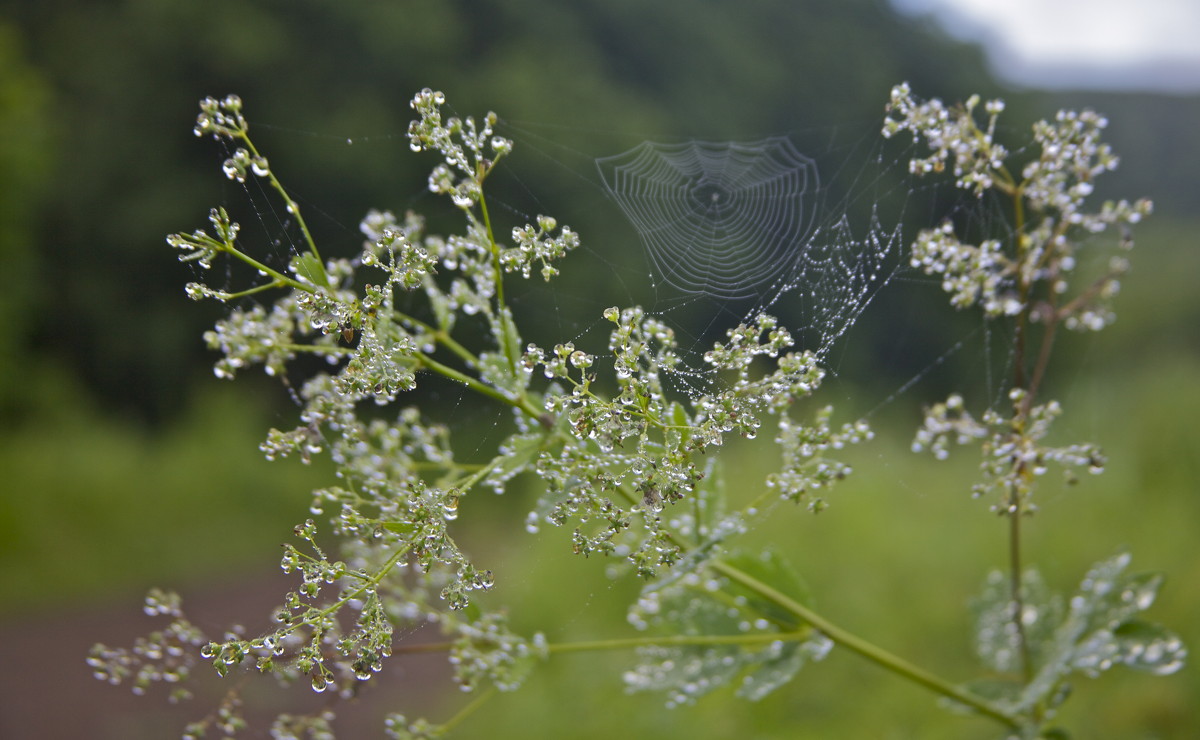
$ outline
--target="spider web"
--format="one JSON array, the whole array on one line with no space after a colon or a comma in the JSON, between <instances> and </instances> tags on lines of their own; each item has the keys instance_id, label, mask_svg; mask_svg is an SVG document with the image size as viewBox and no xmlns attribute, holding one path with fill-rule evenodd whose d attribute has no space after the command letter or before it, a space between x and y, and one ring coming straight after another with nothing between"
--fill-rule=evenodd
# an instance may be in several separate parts
<instances>
[{"instance_id":1,"label":"spider web","mask_svg":"<svg viewBox=\"0 0 1200 740\"><path fill-rule=\"evenodd\" d=\"M829 208L814 160L800 152L787 136L774 136L752 141L660 143L644 142L623 153L595 160L605 193L615 202L640 237L659 291L675 294L676 304L701 299L715 308L713 321L747 316L779 305L806 338L805 347L823 355L849 329L893 271L890 265L900 240L899 228L886 229L874 208L857 228L852 227L846 199Z\"/></svg>"},{"instance_id":2,"label":"spider web","mask_svg":"<svg viewBox=\"0 0 1200 740\"><path fill-rule=\"evenodd\" d=\"M739 300L758 295L782 275L794 269L801 253L797 248L812 227L817 181L815 162L803 155L783 136L752 142L690 142L676 145L645 142L622 154L597 159L597 166L607 191L639 233L661 279L684 293L701 293L722 299Z\"/></svg>"},{"instance_id":3,"label":"spider web","mask_svg":"<svg viewBox=\"0 0 1200 740\"><path fill-rule=\"evenodd\" d=\"M797 337L799 347L826 357L879 293L903 269L899 264L901 215L880 218L878 205L895 194L905 201L912 185L888 178L898 169L880 155L878 131L803 129L742 141L690 140L642 141L618 154L596 157L601 151L583 152L529 129L541 125L562 133L556 125L502 121L505 133L517 139L525 160L543 167L532 175L505 163L505 190L490 192L490 200L506 209L511 223L533 222L536 213L549 213L574 226L576 211L590 209L586 189L609 199L631 227L643 248L632 254L621 249L619 233L583 230L585 256L573 255L563 269L587 274L585 280L561 284L513 283L510 297L526 307L537 305L532 317L546 325L546 342L584 341L584 335L608 330L599 317L602 308L612 305L641 305L677 330L684 359L691 370L703 375L700 355L731 328L769 310ZM570 181L587 187L573 207L541 202L548 192L538 173L547 167L569 173ZM284 224L263 224L277 249L296 254L287 217L261 205L271 199L252 195L259 221L284 219ZM340 144L390 146L407 142L402 133L352 139L329 137ZM612 133L570 129L566 137L585 136L590 149ZM339 230L352 233L351 214L340 217ZM410 204L425 212L432 203ZM623 133L624 146L634 143Z\"/></svg>"}]
</instances>

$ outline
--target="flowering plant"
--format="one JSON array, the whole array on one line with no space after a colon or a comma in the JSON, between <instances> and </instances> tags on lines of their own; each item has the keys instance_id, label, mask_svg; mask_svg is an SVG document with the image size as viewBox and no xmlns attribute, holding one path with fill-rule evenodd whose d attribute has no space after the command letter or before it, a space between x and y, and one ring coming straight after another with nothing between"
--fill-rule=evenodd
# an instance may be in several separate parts
<instances>
[{"instance_id":1,"label":"flowering plant","mask_svg":"<svg viewBox=\"0 0 1200 740\"><path fill-rule=\"evenodd\" d=\"M1127 553L1096 564L1067 601L1022 564L1019 523L1033 512L1037 480L1051 465L1100 471L1105 457L1090 443L1049 448L1042 439L1062 408L1040 394L1057 329L1100 330L1111 318L1111 301L1127 262L1118 256L1099 280L1075 290L1070 282L1082 236L1115 227L1123 233L1151 210L1148 201L1107 203L1096 213L1084 209L1094 179L1117 163L1099 136L1105 122L1093 113L1066 113L1034 127L1035 158L1014 175L1009 151L994 140L1000 101L987 102L985 128L975 118L976 99L955 108L915 98L903 84L894 89L883 134L910 133L932 152L911 162L918 176L952 170L957 185L977 197L1008 198L1013 216L1006 232L968 245L950 221L919 233L909 258L914 267L939 278L957 308L980 307L991 320L1015 322L1010 405L973 417L958 394L930 408L913 446L946 457L951 441L982 447L981 482L976 489L1010 525L1011 573L989 575L977 604L976 648L994 678L957 686L851 633L815 611L803 580L775 547L742 550L734 542L781 501L820 511L829 488L852 472L836 451L872 439L866 422L835 424L829 406L805 419L797 403L817 393L826 374L816 354L796 349L790 331L768 313L751 316L703 355L706 371L685 368L672 327L637 306L602 311L611 328L606 349L527 343L505 294L513 280L552 280L581 237L548 215L517 226L502 240L488 209L485 182L514 144L496 133L496 117L443 117L443 94L424 89L412 100L411 149L438 155L427 186L450 199L466 222L460 235L429 235L420 215L370 211L360 226L367 239L356 256L322 258L296 203L251 139L240 98L204 99L194 133L222 140L234 149L222 168L230 179L261 178L276 192L304 238L288 267L272 267L241 248L238 227L220 207L211 212L211 230L169 236L169 245L205 271L221 258L246 262L262 277L257 285L233 292L191 282L188 296L238 304L204 339L221 354L215 373L229 379L256 363L280 378L301 355L321 357L329 363L299 386L299 424L270 431L261 448L268 458L330 456L338 480L314 492L308 519L294 528L298 544L285 546L282 568L300 581L274 612L274 630L210 638L187 619L177 595L155 590L146 601L147 612L170 618L169 625L127 650L96 646L89 660L100 678L142 690L153 681L180 683L203 661L223 675L250 669L344 697L412 647L395 636L434 624L446 639L420 650L444 649L463 690L512 691L551 653L587 649L636 649L637 660L625 676L629 689L664 692L670 704L686 704L724 685L753 701L775 690L836 647L846 648L961 707L993 719L1009 737L1055 737L1050 721L1074 674L1095 675L1117 663L1165 675L1181 666L1186 652L1176 635L1139 618L1154 600L1160 577L1127 574ZM467 555L454 524L479 491L507 492L523 473L536 473L540 496L524 527L570 527L574 553L620 559L644 584L628 615L639 635L579 644L512 630L506 612L477 597L502 577ZM484 462L461 462L451 429L410 395L426 375L439 375L511 413L511 430ZM776 427L765 442L780 449L780 468L765 474L751 500L735 505L723 488L719 453L731 437L756 439L764 423ZM215 712L186 728L186 736L232 735L244 725L236 690ZM328 708L310 716L279 716L274 737L329 736L335 714ZM396 738L438 737L456 724L394 714L385 729ZM690 394L673 393L668 379L687 373ZM270 291L276 298L267 306L247 300ZM474 348L458 336L484 336Z\"/></svg>"}]
</instances>

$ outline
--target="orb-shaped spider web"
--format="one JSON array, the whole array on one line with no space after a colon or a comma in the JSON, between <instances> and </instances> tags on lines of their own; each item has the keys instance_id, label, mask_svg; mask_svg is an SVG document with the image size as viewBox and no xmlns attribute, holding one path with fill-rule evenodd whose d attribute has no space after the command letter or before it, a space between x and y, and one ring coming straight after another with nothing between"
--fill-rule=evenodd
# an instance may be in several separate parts
<instances>
[{"instance_id":1,"label":"orb-shaped spider web","mask_svg":"<svg viewBox=\"0 0 1200 740\"><path fill-rule=\"evenodd\" d=\"M813 225L818 179L814 161L798 152L788 139L780 136L749 142L717 142L693 141L676 144L645 142L624 153L596 160L606 189L640 235L658 279L682 292L732 300L763 296L795 274L803 254L804 242Z\"/></svg>"}]
</instances>

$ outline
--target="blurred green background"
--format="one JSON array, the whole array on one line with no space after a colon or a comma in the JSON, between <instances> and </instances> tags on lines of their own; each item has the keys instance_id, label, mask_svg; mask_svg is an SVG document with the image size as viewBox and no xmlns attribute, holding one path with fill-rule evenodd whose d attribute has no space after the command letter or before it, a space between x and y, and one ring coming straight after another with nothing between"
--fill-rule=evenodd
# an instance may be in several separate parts
<instances>
[{"instance_id":1,"label":"blurred green background","mask_svg":"<svg viewBox=\"0 0 1200 740\"><path fill-rule=\"evenodd\" d=\"M531 291L524 306L553 300L548 339L571 339L594 323L596 307L641 299L643 269L632 232L596 187L590 160L655 136L747 139L786 131L830 173L877 128L891 84L908 79L919 94L959 101L972 92L1006 97L1011 137L1063 106L1089 106L1106 113L1121 167L1104 192L1154 198L1159 211L1142 230L1111 330L1063 342L1055 391L1065 404L1063 439L1099 441L1112 458L1108 472L1073 489L1045 488L1026 549L1050 583L1069 590L1091 563L1128 546L1137 568L1166 571L1169 583L1151 614L1199 646L1200 412L1200 253L1197 249L1200 97L1007 90L989 76L980 50L945 37L931 20L896 16L883 0L434 2L59 0L8 3L0 9L0 612L8 637L0 646L0 737L168 737L208 706L169 707L161 697L137 700L91 680L82 659L92 641L121 643L150 628L137 603L149 585L177 586L204 611L209 628L259 615L285 590L273 573L279 544L305 515L308 491L327 480L327 469L264 463L256 447L268 426L287 426L296 412L285 390L252 372L233 385L215 381L199 335L221 309L185 300L181 286L194 276L162 242L166 232L197 229L214 204L239 212L248 236L269 250L289 235L220 175L221 150L189 133L199 97L237 92L244 98L256 142L303 204L325 254L352 254L361 240L355 225L369 207L429 211L435 222L449 210L422 191L430 159L412 156L403 137L412 93L425 85L443 90L461 115L497 110L518 143L500 194L511 222L550 212L582 233L589 250L553 293ZM978 390L979 365L965 349L934 368L934 360L979 325L949 310L934 284L900 280L885 310L868 310L838 354L840 375L825 398L852 413L873 412L878 442L855 452L856 470L820 517L782 511L770 525L834 620L953 679L974 676L964 605L988 569L1004 563L1004 527L967 495L975 462L969 452L940 465L906 451L922 404L961 384ZM927 694L837 650L766 701L750 705L721 692L688 709L665 711L660 696L623 696L619 676L629 656L585 654L553 659L516 695L495 698L461 728L463 737L993 737L988 724L947 715ZM623 613L636 584L607 581L603 563L565 557L567 532L513 538L528 502L488 503L489 526L471 530L498 565L497 601L511 603L516 625L561 639L591 639L625 632ZM1192 666L1167 679L1115 673L1079 686L1063 717L1079 737L1188 738L1200 735L1200 670ZM464 699L453 692L413 693L445 672L405 665L360 708L374 722L381 707L445 717ZM731 463L734 479L759 476L770 460L748 451ZM471 412L452 398L443 406L459 426L469 427ZM892 400L888 395L926 368L924 379ZM830 179L833 198L862 181ZM345 736L381 736L369 722Z\"/></svg>"}]
</instances>

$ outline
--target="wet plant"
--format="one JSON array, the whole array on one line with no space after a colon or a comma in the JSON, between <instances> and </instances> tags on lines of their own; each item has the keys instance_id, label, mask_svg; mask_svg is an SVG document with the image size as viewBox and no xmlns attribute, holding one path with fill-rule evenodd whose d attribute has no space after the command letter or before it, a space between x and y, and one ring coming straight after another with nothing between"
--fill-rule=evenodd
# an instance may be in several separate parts
<instances>
[{"instance_id":1,"label":"wet plant","mask_svg":"<svg viewBox=\"0 0 1200 740\"><path fill-rule=\"evenodd\" d=\"M184 697L187 677L205 663L222 676L261 673L342 699L410 650L445 652L460 687L479 696L447 721L395 713L383 729L395 739L444 736L495 692L514 691L540 662L561 651L633 650L625 680L630 690L662 692L669 705L688 704L724 686L753 701L791 682L802 667L842 648L928 690L952 707L994 719L1000 738L1065 737L1053 720L1073 681L1122 666L1164 676L1181 668L1187 653L1177 635L1141 618L1154 601L1162 577L1129 572L1130 556L1121 552L1092 566L1074 594L1055 594L1025 561L1020 524L1035 513L1038 482L1050 470L1102 472L1106 458L1090 443L1051 446L1045 439L1063 408L1043 391L1059 331L1100 331L1109 321L1133 226L1152 209L1147 201L1088 204L1095 178L1116 167L1116 157L1099 138L1106 122L1092 112L1066 113L1033 127L1032 139L1016 156L994 139L1001 101L953 106L917 99L901 84L888 103L883 136L907 134L929 154L910 160L918 177L951 177L968 198L988 201L1005 219L989 233L970 240L951 219L920 231L906 256L913 268L940 280L953 305L1011 327L1012 369L1003 401L974 414L961 394L929 407L912 447L944 459L955 445L976 446L981 456L978 495L1009 527L1009 571L988 574L974 604L975 646L988 677L955 684L842 628L815 610L806 583L777 547L745 544L766 511L823 509L832 486L853 473L838 451L873 438L865 421L835 424L831 407L812 404L826 374L818 354L798 349L789 328L767 313L752 314L690 367L666 318L634 306L606 308L597 319L609 327L606 347L526 342L505 292L512 281L553 280L582 237L550 215L502 232L488 208L486 181L514 144L496 132L496 117L445 117L443 94L425 89L412 99L411 149L437 156L427 187L451 200L465 222L460 234L430 235L420 215L370 211L360 225L366 239L357 255L322 257L296 203L251 139L241 99L203 99L194 133L227 143L226 177L264 180L299 228L302 242L286 268L255 256L224 208L212 209L209 229L168 236L168 245L203 271L226 259L253 267L258 282L236 292L191 282L186 294L234 306L204 338L220 355L215 374L228 379L257 364L281 379L296 377L295 360L313 355L328 362L295 387L301 410L295 427L271 430L260 447L268 458L329 456L337 479L317 492L280 565L298 581L273 613L274 628L261 634L206 635L188 620L177 595L155 590L146 601L146 611L170 621L129 649L97 646L88 659L98 678L144 691L153 682L169 682ZM627 615L635 632L582 643L554 642L552 630L518 635L504 609L478 597L503 576L471 558L455 524L481 492L505 493L535 484L539 498L521 528L564 527L575 554L610 559L643 584ZM452 428L415 392L427 376L441 376L511 416L511 432L481 461L462 462ZM721 453L733 437L777 447L781 465L729 497L722 478ZM185 737L234 736L245 724L236 687L217 709L185 729ZM272 729L274 737L331 737L339 705L335 700L312 716L280 715ZM1077 253L1110 229L1121 237L1106 271L1077 285ZM411 645L401 637L431 625L444 634L442 642Z\"/></svg>"}]
</instances>

